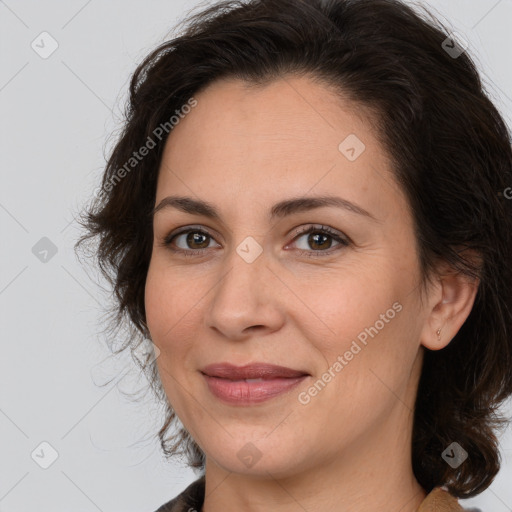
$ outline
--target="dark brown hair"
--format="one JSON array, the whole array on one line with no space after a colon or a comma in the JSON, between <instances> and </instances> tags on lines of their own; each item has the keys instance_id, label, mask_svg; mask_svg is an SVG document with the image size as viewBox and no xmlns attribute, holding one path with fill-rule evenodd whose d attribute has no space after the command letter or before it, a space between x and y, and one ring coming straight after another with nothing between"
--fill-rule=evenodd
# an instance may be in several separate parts
<instances>
[{"instance_id":1,"label":"dark brown hair","mask_svg":"<svg viewBox=\"0 0 512 512\"><path fill-rule=\"evenodd\" d=\"M512 185L512 157L510 132L483 87L476 66L466 51L458 56L446 50L459 47L449 40L449 31L427 11L415 10L397 0L252 0L220 2L188 18L183 34L162 44L148 55L133 74L123 131L111 154L103 176L101 193L87 208L80 222L86 229L77 246L90 239L98 239L93 252L102 271L113 286L116 300L112 321L116 326L125 322L132 327L122 350L150 337L145 320L144 287L153 244L152 216L159 166L165 141L161 127L200 91L219 78L240 78L251 84L263 84L293 74L311 76L335 90L368 113L393 164L394 178L407 195L414 221L423 283L435 273L436 263L443 259L459 272L481 279L475 303L467 320L447 347L438 351L426 350L415 408L412 449L413 469L417 480L428 493L435 486L444 485L458 498L472 497L488 487L501 467L496 433L507 421L497 409L512 392L512 201L503 192ZM190 467L204 469L205 456L167 404L166 420L158 434L165 454L186 453ZM441 452L455 440L469 453L468 459L455 470L442 459ZM155 362L144 366L155 392L163 396ZM133 161L133 153L151 141L158 143L142 158ZM480 256L480 265L465 256L467 248ZM164 437L172 425L179 428L168 440Z\"/></svg>"}]
</instances>

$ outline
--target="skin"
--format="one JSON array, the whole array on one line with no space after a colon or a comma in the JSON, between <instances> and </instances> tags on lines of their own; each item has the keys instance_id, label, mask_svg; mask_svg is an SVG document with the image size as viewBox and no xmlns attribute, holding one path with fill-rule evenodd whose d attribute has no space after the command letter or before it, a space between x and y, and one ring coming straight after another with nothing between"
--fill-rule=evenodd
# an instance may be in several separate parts
<instances>
[{"instance_id":1,"label":"skin","mask_svg":"<svg viewBox=\"0 0 512 512\"><path fill-rule=\"evenodd\" d=\"M175 127L167 140L158 180L155 205L171 194L209 201L220 211L221 221L164 207L154 215L154 246L147 278L145 301L147 321L153 342L161 351L156 364L170 404L207 457L205 511L380 511L384 508L402 512L414 512L427 495L413 476L411 461L412 416L424 349L439 350L449 343L471 311L477 286L440 265L439 274L422 293L410 205L393 178L390 160L371 127L376 126L364 112L310 77L287 76L258 88L234 79L217 81L195 96L199 104ZM295 389L261 404L244 407L226 405L211 395L199 370L210 363L227 361L240 366L257 360L306 371L311 375ZM397 302L403 307L305 406L298 401L298 394L308 390L350 347L364 329L375 324ZM367 210L375 219L341 208L323 207L268 221L271 205L288 198L337 195ZM186 226L206 230L211 236L187 242L186 234L174 239L172 247L203 252L192 257L174 252L162 242L169 235ZM296 227L328 226L351 240L347 247L330 237L317 240L296 233ZM355 161L348 160L337 147L351 133L365 143L365 149ZM248 264L235 250L250 235L264 250L256 260ZM249 441L256 446L262 457L250 468L236 456ZM442 328L440 341L435 331Z\"/></svg>"}]
</instances>

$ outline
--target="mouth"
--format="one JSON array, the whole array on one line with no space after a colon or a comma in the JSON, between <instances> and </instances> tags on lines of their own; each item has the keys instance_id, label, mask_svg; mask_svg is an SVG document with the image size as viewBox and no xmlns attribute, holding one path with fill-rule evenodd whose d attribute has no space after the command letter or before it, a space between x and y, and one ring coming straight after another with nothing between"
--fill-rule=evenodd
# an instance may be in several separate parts
<instances>
[{"instance_id":1,"label":"mouth","mask_svg":"<svg viewBox=\"0 0 512 512\"><path fill-rule=\"evenodd\" d=\"M263 402L278 396L290 390L311 375L305 371L264 363L253 363L240 367L227 363L216 363L205 367L200 371L206 381L209 390L218 400L231 405L250 405Z\"/></svg>"}]
</instances>

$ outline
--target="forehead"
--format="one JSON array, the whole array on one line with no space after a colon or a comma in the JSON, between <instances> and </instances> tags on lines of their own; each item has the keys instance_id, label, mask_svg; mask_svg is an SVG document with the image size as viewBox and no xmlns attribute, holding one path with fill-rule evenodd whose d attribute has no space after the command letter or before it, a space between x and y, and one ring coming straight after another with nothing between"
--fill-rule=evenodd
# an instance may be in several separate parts
<instances>
[{"instance_id":1,"label":"forehead","mask_svg":"<svg viewBox=\"0 0 512 512\"><path fill-rule=\"evenodd\" d=\"M198 103L173 129L167 140L160 170L157 194L157 199L172 191L193 194L204 198L217 195L219 200L249 200L253 202L259 198L282 199L285 190L287 196L305 195L310 191L320 194L338 191L350 200L366 196L365 202L378 208L386 194L399 195L391 173L391 162L373 131L373 123L357 107L324 86L306 77L288 77L271 82L263 86L254 86L240 80L231 79L216 81L194 97ZM225 191L238 194L224 199Z\"/></svg>"}]
</instances>

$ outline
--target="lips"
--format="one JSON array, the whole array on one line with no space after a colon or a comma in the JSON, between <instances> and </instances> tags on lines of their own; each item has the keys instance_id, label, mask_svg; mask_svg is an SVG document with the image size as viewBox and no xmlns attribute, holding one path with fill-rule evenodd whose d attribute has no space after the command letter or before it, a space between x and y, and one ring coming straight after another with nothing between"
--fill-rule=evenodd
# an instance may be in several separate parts
<instances>
[{"instance_id":1,"label":"lips","mask_svg":"<svg viewBox=\"0 0 512 512\"><path fill-rule=\"evenodd\" d=\"M257 362L242 366L236 366L229 363L217 363L209 365L200 370L211 394L222 402L232 406L248 406L257 405L279 396L287 394L309 376L308 372L270 364Z\"/></svg>"},{"instance_id":2,"label":"lips","mask_svg":"<svg viewBox=\"0 0 512 512\"><path fill-rule=\"evenodd\" d=\"M284 379L288 378L290 379L302 377L310 374L306 372L281 366L264 363L253 363L243 366L236 366L229 363L215 363L205 367L200 371L205 375L233 381L263 379L261 380Z\"/></svg>"}]
</instances>

